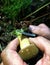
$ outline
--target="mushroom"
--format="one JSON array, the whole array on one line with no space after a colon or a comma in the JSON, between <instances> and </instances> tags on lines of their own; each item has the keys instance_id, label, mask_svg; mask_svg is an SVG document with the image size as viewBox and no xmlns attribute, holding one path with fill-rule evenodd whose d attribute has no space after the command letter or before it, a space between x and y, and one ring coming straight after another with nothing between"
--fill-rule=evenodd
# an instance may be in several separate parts
<instances>
[{"instance_id":1,"label":"mushroom","mask_svg":"<svg viewBox=\"0 0 50 65\"><path fill-rule=\"evenodd\" d=\"M20 42L20 48L19 52L18 52L21 57L23 60L27 60L31 59L31 58L36 56L37 55L39 50L38 49L34 43L32 44L30 43L28 38L25 38L21 40L21 38L19 38Z\"/></svg>"}]
</instances>

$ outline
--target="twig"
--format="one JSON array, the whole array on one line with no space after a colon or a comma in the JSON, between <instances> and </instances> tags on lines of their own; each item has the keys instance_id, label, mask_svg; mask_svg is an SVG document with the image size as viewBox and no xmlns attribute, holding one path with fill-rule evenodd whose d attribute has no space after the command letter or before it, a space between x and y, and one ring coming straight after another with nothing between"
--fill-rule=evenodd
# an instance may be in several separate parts
<instances>
[{"instance_id":1,"label":"twig","mask_svg":"<svg viewBox=\"0 0 50 65\"><path fill-rule=\"evenodd\" d=\"M37 20L43 17L48 15L49 14L50 14L50 13L46 13L46 14L43 15L34 19L30 20L32 22Z\"/></svg>"},{"instance_id":2,"label":"twig","mask_svg":"<svg viewBox=\"0 0 50 65\"><path fill-rule=\"evenodd\" d=\"M42 9L50 4L50 2L46 4L36 10L25 17L24 16L23 20L27 18L36 13Z\"/></svg>"}]
</instances>

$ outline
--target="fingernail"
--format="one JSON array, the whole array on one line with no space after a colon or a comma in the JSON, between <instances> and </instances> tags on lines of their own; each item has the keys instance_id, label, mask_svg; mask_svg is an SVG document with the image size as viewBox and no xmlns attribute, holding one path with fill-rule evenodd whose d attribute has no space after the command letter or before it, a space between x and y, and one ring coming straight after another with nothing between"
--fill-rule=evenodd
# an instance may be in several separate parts
<instances>
[{"instance_id":1,"label":"fingernail","mask_svg":"<svg viewBox=\"0 0 50 65\"><path fill-rule=\"evenodd\" d=\"M29 27L29 31L30 29L31 31L35 29L36 28L32 25L30 25Z\"/></svg>"}]
</instances>

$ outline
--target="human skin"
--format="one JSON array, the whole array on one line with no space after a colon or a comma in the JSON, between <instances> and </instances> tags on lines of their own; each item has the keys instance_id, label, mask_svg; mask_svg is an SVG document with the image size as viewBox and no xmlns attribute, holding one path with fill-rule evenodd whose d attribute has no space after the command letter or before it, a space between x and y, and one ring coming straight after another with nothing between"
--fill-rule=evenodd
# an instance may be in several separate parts
<instances>
[{"instance_id":1,"label":"human skin","mask_svg":"<svg viewBox=\"0 0 50 65\"><path fill-rule=\"evenodd\" d=\"M31 25L29 27L29 29L31 32L44 37L50 40L50 28L49 28L44 24L43 23L37 26L33 25Z\"/></svg>"},{"instance_id":2,"label":"human skin","mask_svg":"<svg viewBox=\"0 0 50 65\"><path fill-rule=\"evenodd\" d=\"M37 47L43 52L44 52L43 57L38 61L37 62L35 65L50 65L50 50L49 52L50 48L50 41L43 37L40 36L36 38L30 38L30 42L33 43L34 42Z\"/></svg>"},{"instance_id":3,"label":"human skin","mask_svg":"<svg viewBox=\"0 0 50 65\"><path fill-rule=\"evenodd\" d=\"M2 63L0 65L3 65L3 61Z\"/></svg>"},{"instance_id":4,"label":"human skin","mask_svg":"<svg viewBox=\"0 0 50 65\"><path fill-rule=\"evenodd\" d=\"M21 58L16 51L17 47L19 44L19 42L17 38L15 39L11 42L9 44L3 51L1 55L3 62L4 65L27 65ZM50 65L50 51L49 53L50 47L50 41L46 39L43 37L37 37L35 38L29 38L29 40L32 44L34 42L37 47L43 52L44 52L43 57L38 61L37 62L35 65Z\"/></svg>"},{"instance_id":5,"label":"human skin","mask_svg":"<svg viewBox=\"0 0 50 65\"><path fill-rule=\"evenodd\" d=\"M19 40L17 38L15 39L9 43L7 47L5 48L1 54L2 60L4 65L27 65L21 58L16 51L19 44Z\"/></svg>"},{"instance_id":6,"label":"human skin","mask_svg":"<svg viewBox=\"0 0 50 65\"><path fill-rule=\"evenodd\" d=\"M19 40L17 38L15 39L12 42L9 43L9 45L5 48L5 50L3 50L3 52L2 52L1 57L2 57L3 63L1 65L5 64L4 65L28 65L22 60L21 57L18 55L18 53L16 52L16 50L19 44ZM49 50L50 50L50 41L42 37L36 37L36 38L29 38L30 43L33 43L34 42L36 46L37 46L41 51L44 52L44 54L43 57L35 65L50 65L50 53ZM34 33L37 33L37 32L34 32L35 29L33 30L33 29L30 30ZM49 36L50 34L46 36L44 36L45 37L47 38L50 39L50 37L46 37ZM46 32L49 33L49 30L48 27L46 27L47 28L47 31ZM40 32L43 32L43 35L45 31L44 30ZM43 36L42 33L40 33L41 36ZM41 24L39 26L43 25L44 26L44 24ZM45 27L42 27L42 28L45 28ZM30 26L29 28L33 25ZM34 26L37 27L37 26ZM32 27L32 28L34 28ZM36 29L37 30L37 28ZM40 30L38 29L38 30ZM46 25L45 25L46 26ZM45 29L46 30L46 29ZM47 31L48 31L48 32ZM38 33L39 34L39 33Z\"/></svg>"}]
</instances>

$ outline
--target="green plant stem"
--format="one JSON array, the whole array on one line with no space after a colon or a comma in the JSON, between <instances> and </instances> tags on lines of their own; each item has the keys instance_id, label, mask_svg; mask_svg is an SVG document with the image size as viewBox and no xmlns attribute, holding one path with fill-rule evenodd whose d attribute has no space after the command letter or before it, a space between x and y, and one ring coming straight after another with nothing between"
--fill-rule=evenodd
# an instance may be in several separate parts
<instances>
[{"instance_id":1,"label":"green plant stem","mask_svg":"<svg viewBox=\"0 0 50 65\"><path fill-rule=\"evenodd\" d=\"M27 18L36 13L40 10L49 5L50 3L50 2L46 4L36 10L25 17L24 16L23 20Z\"/></svg>"}]
</instances>

